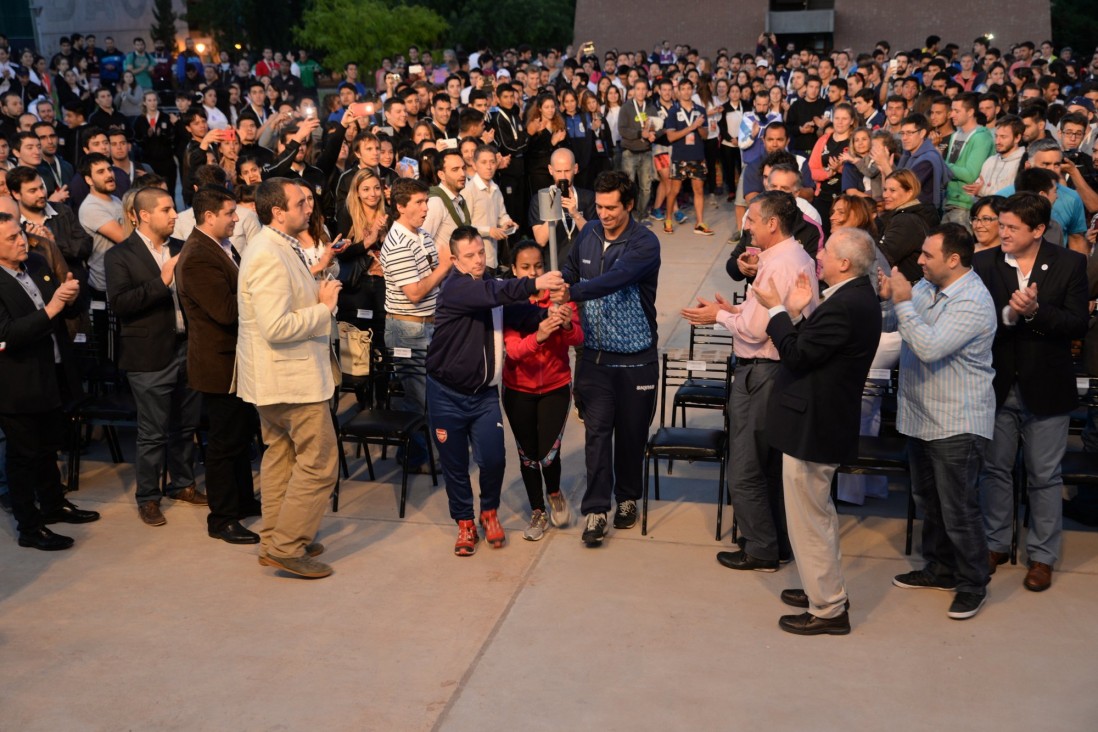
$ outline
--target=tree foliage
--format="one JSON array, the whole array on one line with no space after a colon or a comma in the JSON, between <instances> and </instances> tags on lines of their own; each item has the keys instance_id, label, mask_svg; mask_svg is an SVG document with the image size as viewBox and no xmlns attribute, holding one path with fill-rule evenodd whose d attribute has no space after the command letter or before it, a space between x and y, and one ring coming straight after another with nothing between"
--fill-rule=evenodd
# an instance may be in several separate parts
<instances>
[{"instance_id":1,"label":"tree foliage","mask_svg":"<svg viewBox=\"0 0 1098 732\"><path fill-rule=\"evenodd\" d=\"M1054 44L1057 49L1067 46L1074 48L1076 57L1085 60L1089 59L1098 37L1098 17L1093 0L1053 0L1051 7L1051 19ZM1039 43L1042 39L1032 39Z\"/></svg>"},{"instance_id":2,"label":"tree foliage","mask_svg":"<svg viewBox=\"0 0 1098 732\"><path fill-rule=\"evenodd\" d=\"M324 53L326 68L339 69L347 62L356 62L369 68L378 66L382 58L405 52L411 44L427 49L436 47L448 29L448 24L440 15L427 7L386 2L382 0L317 0L305 10L295 36L301 44Z\"/></svg>"},{"instance_id":3,"label":"tree foliage","mask_svg":"<svg viewBox=\"0 0 1098 732\"><path fill-rule=\"evenodd\" d=\"M446 44L452 46L460 45L468 51L474 50L479 39L487 39L493 49L512 47L525 43L537 48L553 46L563 47L572 41L575 12L575 0L468 0L411 0L438 13L450 23L451 30L446 39Z\"/></svg>"},{"instance_id":4,"label":"tree foliage","mask_svg":"<svg viewBox=\"0 0 1098 732\"><path fill-rule=\"evenodd\" d=\"M175 22L178 17L173 8L172 0L155 0L153 8L154 23L150 31L150 35L153 41L159 40L165 43L166 47L171 48L175 47L175 37L176 33Z\"/></svg>"}]
</instances>

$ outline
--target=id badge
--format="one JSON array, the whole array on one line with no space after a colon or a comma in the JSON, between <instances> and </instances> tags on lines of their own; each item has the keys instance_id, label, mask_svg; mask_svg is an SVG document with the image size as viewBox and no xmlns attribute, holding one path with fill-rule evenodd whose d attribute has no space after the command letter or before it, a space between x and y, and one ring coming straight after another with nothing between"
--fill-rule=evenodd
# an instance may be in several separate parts
<instances>
[{"instance_id":1,"label":"id badge","mask_svg":"<svg viewBox=\"0 0 1098 732\"><path fill-rule=\"evenodd\" d=\"M578 132L581 134L585 134L586 130L586 129L583 123L579 123L578 128Z\"/></svg>"},{"instance_id":2,"label":"id badge","mask_svg":"<svg viewBox=\"0 0 1098 732\"><path fill-rule=\"evenodd\" d=\"M696 140L695 133L691 132L686 135L685 140L685 144L689 146L696 144Z\"/></svg>"}]
</instances>

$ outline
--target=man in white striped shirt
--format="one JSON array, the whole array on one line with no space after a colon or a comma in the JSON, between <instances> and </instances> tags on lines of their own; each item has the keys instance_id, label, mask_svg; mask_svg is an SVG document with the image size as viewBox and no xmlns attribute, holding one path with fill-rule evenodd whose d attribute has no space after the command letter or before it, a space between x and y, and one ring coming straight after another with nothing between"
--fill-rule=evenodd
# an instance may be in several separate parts
<instances>
[{"instance_id":1,"label":"man in white striped shirt","mask_svg":"<svg viewBox=\"0 0 1098 732\"><path fill-rule=\"evenodd\" d=\"M992 348L997 322L993 299L980 278L971 268L974 245L971 235L959 224L949 223L932 230L926 238L919 261L925 278L912 287L896 267L890 277L880 274L881 299L892 298L884 307L884 331L899 330L902 341L897 429L907 436L912 489L925 508L922 544L926 567L894 577L893 584L902 588L956 591L948 616L959 620L974 616L984 604L989 577L987 546L978 499L977 482L985 450L994 433L995 399L993 388Z\"/></svg>"},{"instance_id":2,"label":"man in white striped shirt","mask_svg":"<svg viewBox=\"0 0 1098 732\"><path fill-rule=\"evenodd\" d=\"M438 250L429 234L422 228L427 214L428 185L416 179L401 178L393 182L390 199L397 216L381 249L380 259L385 279L386 345L392 348L408 348L416 351L414 362L421 364L433 332L435 308L439 284L450 270L452 260L448 249ZM404 388L403 406L395 407L418 412L425 412L426 396L425 374L402 375L397 370ZM413 439L408 462L410 472L426 472L427 446L421 435Z\"/></svg>"}]
</instances>

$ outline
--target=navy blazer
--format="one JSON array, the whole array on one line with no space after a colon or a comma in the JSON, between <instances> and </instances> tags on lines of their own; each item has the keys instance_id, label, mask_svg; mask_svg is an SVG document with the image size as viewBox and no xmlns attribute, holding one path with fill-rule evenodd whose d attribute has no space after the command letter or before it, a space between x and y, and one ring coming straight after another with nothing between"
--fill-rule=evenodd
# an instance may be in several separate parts
<instances>
[{"instance_id":1,"label":"navy blazer","mask_svg":"<svg viewBox=\"0 0 1098 732\"><path fill-rule=\"evenodd\" d=\"M1018 287L1017 270L1006 263L1003 252L998 248L978 252L973 259L973 267L993 297L999 323L993 347L994 385L997 408L1003 404L1011 388L1018 383L1025 406L1036 416L1062 415L1071 412L1078 404L1074 364L1071 352L1071 342L1086 336L1089 317L1086 256L1042 240L1029 281L1037 284L1038 311L1030 322L1020 319L1014 327L1002 324L1002 311Z\"/></svg>"},{"instance_id":2,"label":"navy blazer","mask_svg":"<svg viewBox=\"0 0 1098 732\"><path fill-rule=\"evenodd\" d=\"M75 309L71 306L51 320L44 310L38 309L21 284L5 272L0 272L0 412L10 414L40 413L63 407L81 394L80 379L74 360L71 356L69 335L65 326L65 318L75 316ZM42 256L32 252L25 263L26 270L38 288L45 304L51 300L58 286L55 276L48 263ZM55 360L54 341L55 337L62 359L62 369L58 369Z\"/></svg>"},{"instance_id":3,"label":"navy blazer","mask_svg":"<svg viewBox=\"0 0 1098 732\"><path fill-rule=\"evenodd\" d=\"M120 348L117 367L129 371L158 371L167 367L176 354L178 342L176 330L175 304L171 289L162 282L159 265L136 231L123 242L108 250L104 260L109 304L120 323ZM172 256L179 254L183 243L177 239L169 238L167 245Z\"/></svg>"},{"instance_id":4,"label":"navy blazer","mask_svg":"<svg viewBox=\"0 0 1098 732\"><path fill-rule=\"evenodd\" d=\"M867 275L850 281L829 297L808 317L795 326L787 313L778 313L768 324L767 332L780 354L781 365L767 408L766 434L770 445L783 453L802 460L823 463L845 463L857 458L862 395L866 379L881 337L882 319L876 286Z\"/></svg>"}]
</instances>

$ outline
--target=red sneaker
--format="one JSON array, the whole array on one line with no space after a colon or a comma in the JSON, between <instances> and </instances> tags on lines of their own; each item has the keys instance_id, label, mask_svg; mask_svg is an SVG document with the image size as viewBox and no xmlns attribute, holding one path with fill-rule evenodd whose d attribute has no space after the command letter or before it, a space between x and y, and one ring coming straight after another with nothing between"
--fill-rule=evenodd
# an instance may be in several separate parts
<instances>
[{"instance_id":1,"label":"red sneaker","mask_svg":"<svg viewBox=\"0 0 1098 732\"><path fill-rule=\"evenodd\" d=\"M505 533L499 522L496 509L482 511L480 518L480 523L485 532L485 540L495 548L501 548L505 541Z\"/></svg>"},{"instance_id":2,"label":"red sneaker","mask_svg":"<svg viewBox=\"0 0 1098 732\"><path fill-rule=\"evenodd\" d=\"M476 549L476 545L479 540L477 529L473 520L459 520L458 523L459 532L454 551L455 555L460 556L470 556L474 554Z\"/></svg>"}]
</instances>

